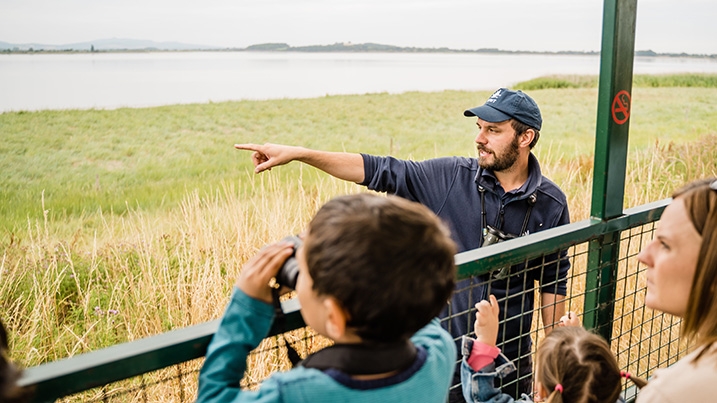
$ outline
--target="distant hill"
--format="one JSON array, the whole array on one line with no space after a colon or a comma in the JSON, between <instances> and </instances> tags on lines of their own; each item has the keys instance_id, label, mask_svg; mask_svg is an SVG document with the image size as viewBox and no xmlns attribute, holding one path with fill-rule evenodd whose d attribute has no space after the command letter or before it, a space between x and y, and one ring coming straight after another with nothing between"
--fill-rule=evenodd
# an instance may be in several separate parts
<instances>
[{"instance_id":1,"label":"distant hill","mask_svg":"<svg viewBox=\"0 0 717 403\"><path fill-rule=\"evenodd\" d=\"M326 45L314 45L293 47L286 43L267 43L251 45L245 48L231 48L175 42L157 42L146 40L111 38L77 43L57 45L40 44L36 43L15 44L0 41L0 52L8 53L15 52L109 52L134 51L179 51L202 50L229 51L312 52L373 52L418 53L492 53L515 54L544 54L567 55L599 55L600 51L557 51L553 52L539 51L505 50L494 48L464 49L408 47L403 47L373 43L354 44L349 42ZM717 59L717 54L658 53L651 50L635 51L635 56L704 57Z\"/></svg>"},{"instance_id":2,"label":"distant hill","mask_svg":"<svg viewBox=\"0 0 717 403\"><path fill-rule=\"evenodd\" d=\"M140 51L163 50L167 51L176 50L207 50L220 49L220 47L176 42L158 42L147 40L143 40L116 38L111 38L75 43L55 45L35 43L14 44L0 41L0 50L31 51L93 51L121 51L125 50Z\"/></svg>"},{"instance_id":3,"label":"distant hill","mask_svg":"<svg viewBox=\"0 0 717 403\"><path fill-rule=\"evenodd\" d=\"M410 47L402 47L373 43L368 43L354 44L349 42L347 43L336 43L328 45L316 45L292 47L286 43L269 43L252 45L242 50L251 51L281 51L304 52L391 52L414 53L499 53L548 53L571 54L600 54L596 51L588 52L574 52L570 51L560 52L540 52L512 51L502 50L495 48L467 49L451 49L446 47L434 48Z\"/></svg>"},{"instance_id":4,"label":"distant hill","mask_svg":"<svg viewBox=\"0 0 717 403\"><path fill-rule=\"evenodd\" d=\"M494 48L464 49L451 49L446 47L436 48L402 47L372 43L353 44L351 43L337 43L330 45L317 45L293 47L285 43L267 43L253 45L246 48L236 50L257 51L282 51L305 52L386 52L419 53L492 53L517 54L544 54L567 55L599 55L600 51L557 51L553 52L541 51L505 50ZM680 57L702 57L717 58L717 55L677 53L658 53L651 50L643 50L634 52L636 56L651 56L655 57L659 56Z\"/></svg>"}]
</instances>

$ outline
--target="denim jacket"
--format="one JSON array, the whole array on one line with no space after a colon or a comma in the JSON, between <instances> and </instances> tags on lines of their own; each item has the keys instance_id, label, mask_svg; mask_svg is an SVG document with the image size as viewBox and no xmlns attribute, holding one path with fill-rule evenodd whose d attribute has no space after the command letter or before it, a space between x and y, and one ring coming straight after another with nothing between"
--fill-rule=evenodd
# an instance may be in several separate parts
<instances>
[{"instance_id":1,"label":"denim jacket","mask_svg":"<svg viewBox=\"0 0 717 403\"><path fill-rule=\"evenodd\" d=\"M463 335L461 353L462 351L461 374L461 378L463 395L466 402L473 403L499 403L528 402L532 403L533 401L528 395L523 394L520 400L515 400L509 395L502 393L500 389L494 386L494 381L495 377L502 378L516 370L515 365L501 353L496 358L494 362L487 365L479 371L476 371L468 364L467 359L470 355L475 339Z\"/></svg>"}]
</instances>

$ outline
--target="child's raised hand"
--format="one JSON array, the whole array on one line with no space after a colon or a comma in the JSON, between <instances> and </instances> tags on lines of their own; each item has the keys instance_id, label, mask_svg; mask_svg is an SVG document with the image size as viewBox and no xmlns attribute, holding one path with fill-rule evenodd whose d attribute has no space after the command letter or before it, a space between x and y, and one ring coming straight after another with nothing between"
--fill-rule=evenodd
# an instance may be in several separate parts
<instances>
[{"instance_id":1,"label":"child's raised hand","mask_svg":"<svg viewBox=\"0 0 717 403\"><path fill-rule=\"evenodd\" d=\"M571 311L568 311L567 313L560 318L559 326L573 326L577 327L582 325L576 313Z\"/></svg>"},{"instance_id":2,"label":"child's raised hand","mask_svg":"<svg viewBox=\"0 0 717 403\"><path fill-rule=\"evenodd\" d=\"M500 308L498 304L495 295L489 295L489 300L482 300L475 305L476 311L476 319L474 325L474 330L476 334L476 340L490 346L496 346L496 342L498 331L498 321Z\"/></svg>"}]
</instances>

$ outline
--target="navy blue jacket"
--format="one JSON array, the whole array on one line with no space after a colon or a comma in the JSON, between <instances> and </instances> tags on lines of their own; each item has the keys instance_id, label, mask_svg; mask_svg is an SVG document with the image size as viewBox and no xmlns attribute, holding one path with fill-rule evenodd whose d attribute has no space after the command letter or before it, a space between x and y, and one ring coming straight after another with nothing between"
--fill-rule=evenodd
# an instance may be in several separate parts
<instances>
[{"instance_id":1,"label":"navy blue jacket","mask_svg":"<svg viewBox=\"0 0 717 403\"><path fill-rule=\"evenodd\" d=\"M481 197L479 186L485 189L484 195L486 223L490 225L499 224L499 215L503 212L501 229L511 234L519 235L529 205L528 200L533 193L537 197L526 228L527 234L570 223L566 197L557 185L542 175L537 160L531 152L529 159L529 178L521 188L505 193L491 171L479 168L476 158L456 157L445 157L418 162L363 154L365 177L361 184L372 190L394 194L424 204L439 216L449 227L460 252L480 247L482 243ZM503 325L498 340L513 340L501 345L503 353L513 360L531 352L531 340L529 336L533 314L522 314L534 309L534 281L540 282L539 292L566 295L567 274L571 264L562 252L560 262L532 270L523 271L524 265L517 265L511 268L511 272L522 272L501 280L493 280L488 287L474 285L485 282L487 278L473 278L460 281L449 306L444 310L442 317L462 312L466 313L453 316L450 321L443 321L444 326L457 339L472 332L472 321L467 313L475 303L487 297L488 291L499 299L511 296L501 310L501 319L508 318L503 336ZM550 259L557 262L557 255ZM516 337L523 332L523 338Z\"/></svg>"}]
</instances>

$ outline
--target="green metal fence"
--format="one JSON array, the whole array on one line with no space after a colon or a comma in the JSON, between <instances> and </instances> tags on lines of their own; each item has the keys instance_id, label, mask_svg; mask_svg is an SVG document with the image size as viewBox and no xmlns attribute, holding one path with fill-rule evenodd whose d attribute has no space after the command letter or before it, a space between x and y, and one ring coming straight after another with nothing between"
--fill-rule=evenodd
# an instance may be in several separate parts
<instances>
[{"instance_id":1,"label":"green metal fence","mask_svg":"<svg viewBox=\"0 0 717 403\"><path fill-rule=\"evenodd\" d=\"M635 256L643 244L653 238L654 225L668 201L665 200L627 211L620 217L608 221L588 220L456 255L460 278L489 273L493 268L540 258L565 250L573 265L568 281L567 309L579 312L587 325L606 308L611 311L612 320L609 340L622 368L640 376L647 377L654 369L672 364L684 353L684 347L679 344L678 320L669 316L652 312L644 307L644 276ZM195 400L197 376L207 345L219 322L213 321L27 369L23 384L36 385L36 402L54 401L61 397L62 401L143 402L168 401L187 402ZM269 373L290 368L284 345L288 340L303 356L325 346L328 342L303 325L295 298L283 302L289 318L288 328L296 330L281 335L275 330L249 358L249 368L242 382L245 388L255 388ZM605 285L601 280L606 268L590 266L591 243L620 251L615 266L610 268L612 281ZM534 326L528 331L536 344L543 336L536 303ZM614 240L609 246L602 243L606 239ZM603 295L613 295L610 300L600 299Z\"/></svg>"},{"instance_id":2,"label":"green metal fence","mask_svg":"<svg viewBox=\"0 0 717 403\"><path fill-rule=\"evenodd\" d=\"M551 254L566 252L573 265L568 280L567 309L579 312L586 327L595 330L609 341L622 368L645 378L657 368L671 365L685 353L685 347L679 343L679 320L667 315L655 313L644 307L644 268L637 263L635 256L641 247L653 237L654 225L668 201L664 200L626 211L623 206L631 98L637 0L604 0L603 25L591 219L538 233L525 237L458 254L459 277L482 276L486 281L472 286L491 285L489 273L493 268L541 259L545 266ZM27 369L21 384L35 386L35 402L62 401L180 402L193 401L196 395L197 375L207 346L218 324L218 320ZM246 388L254 388L272 372L290 368L283 345L288 341L304 355L329 344L303 325L295 299L283 302L288 315L286 328L294 330L283 335L273 328L270 335L249 357L249 368L241 385ZM536 303L532 328L525 330L536 345L544 335L538 313L541 307ZM634 397L634 388L627 388L625 394L628 400Z\"/></svg>"}]
</instances>

